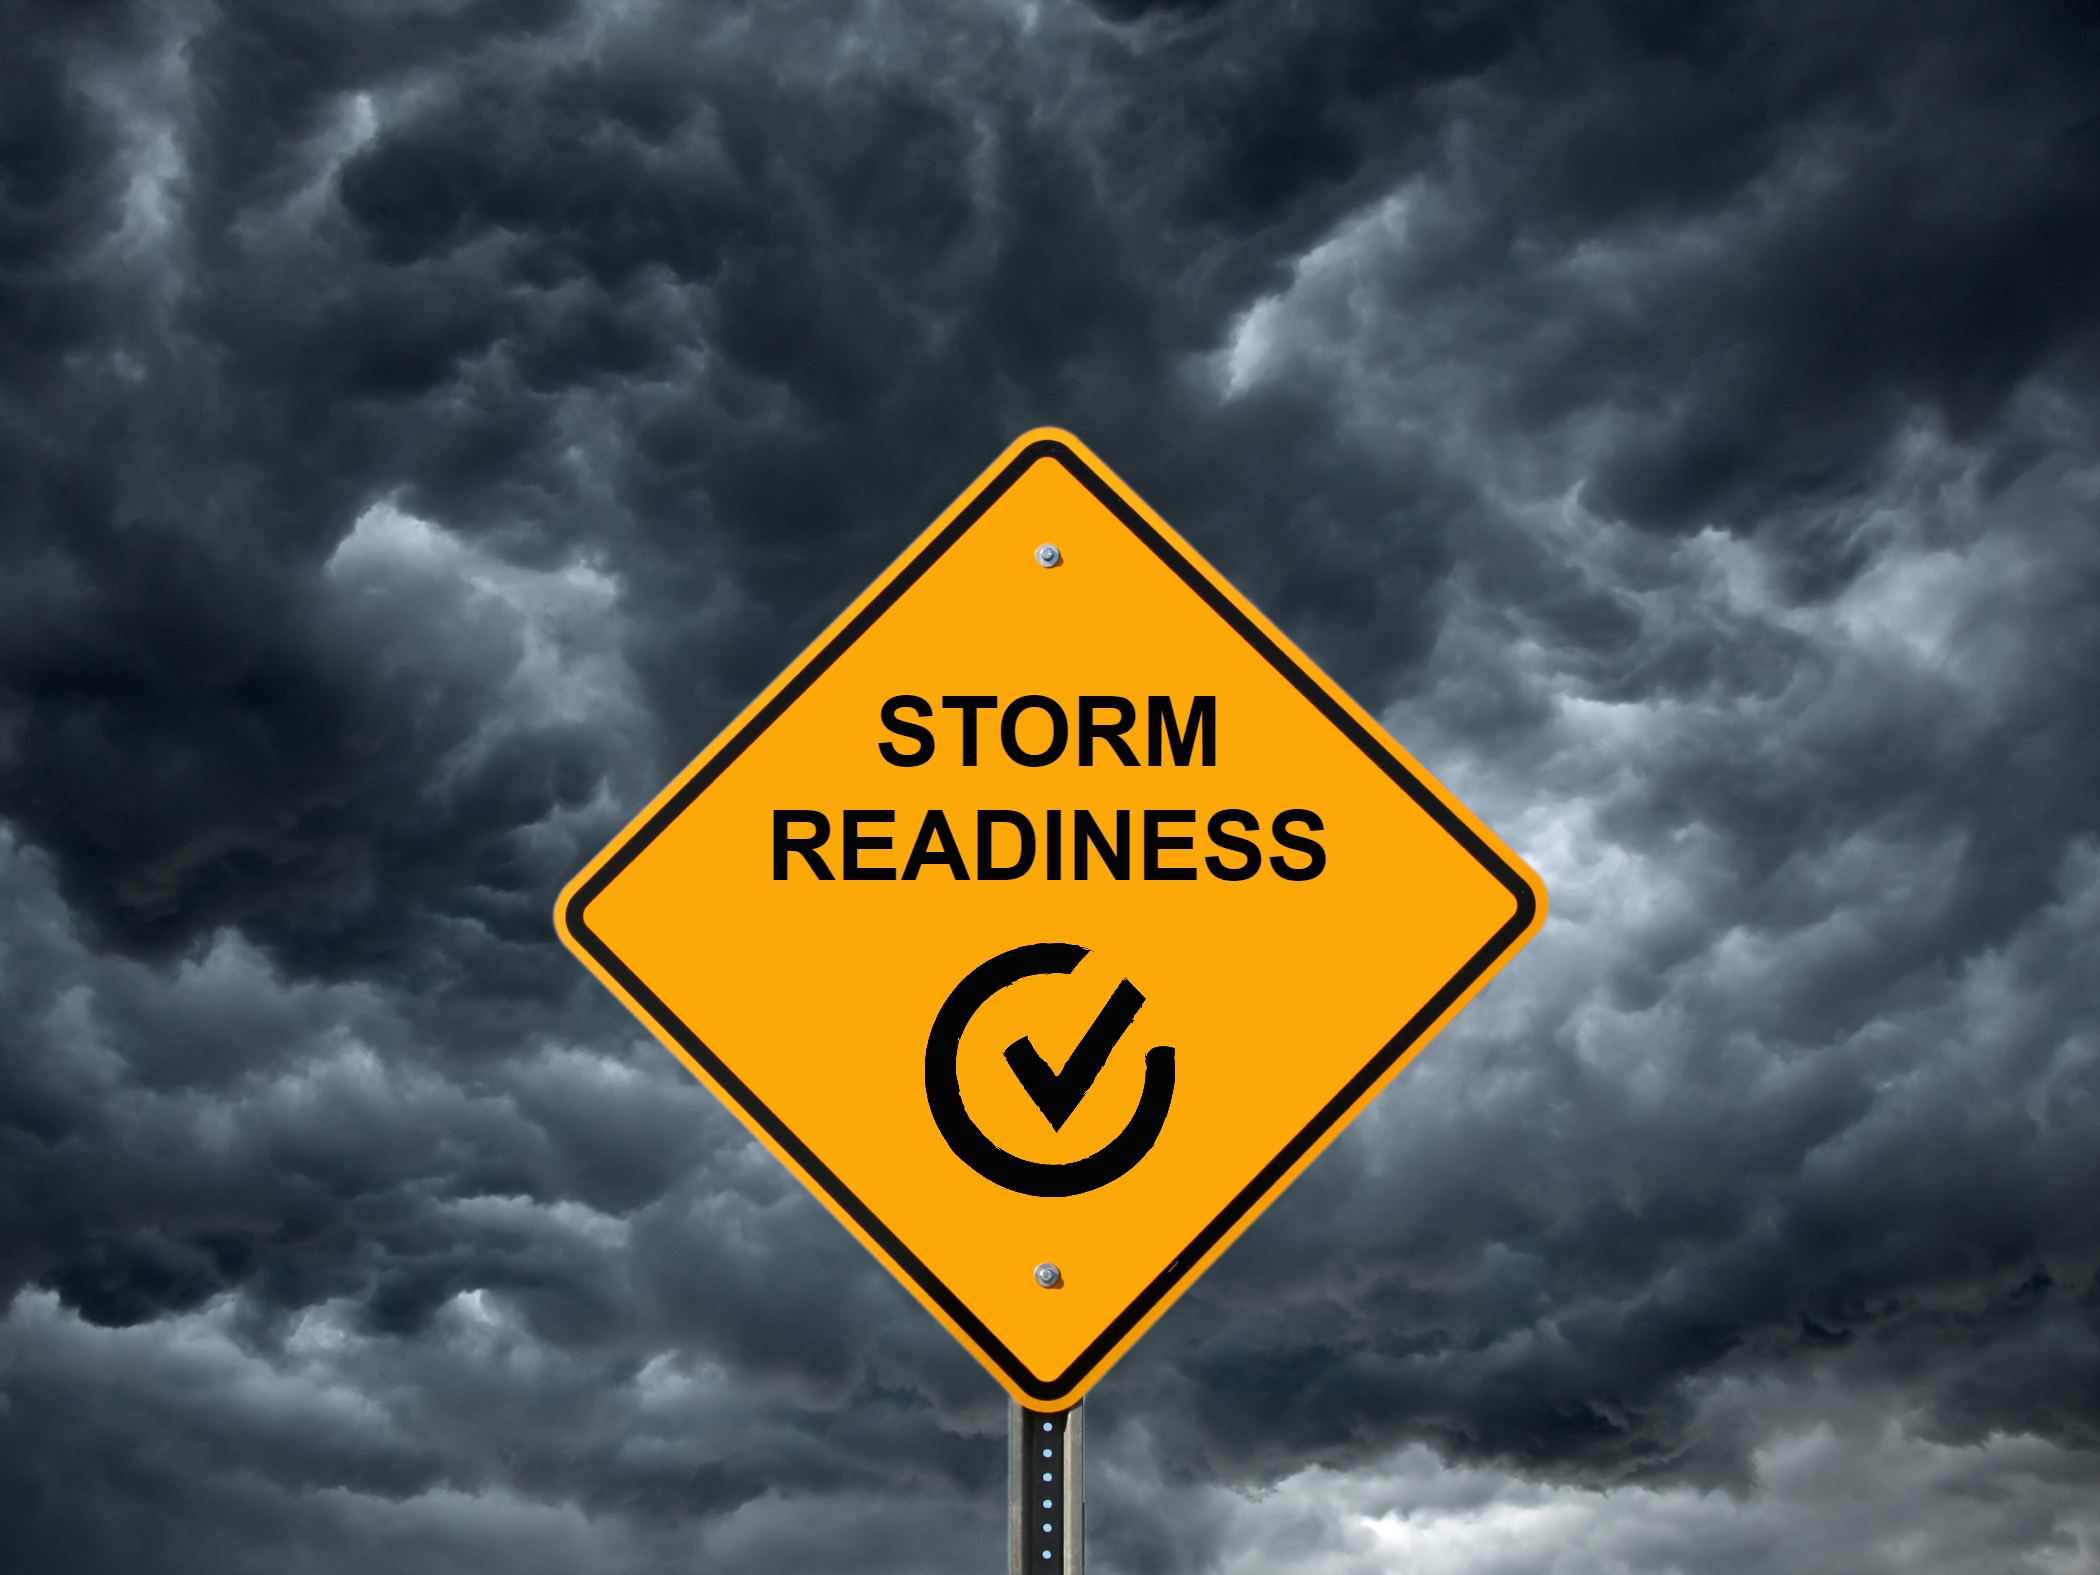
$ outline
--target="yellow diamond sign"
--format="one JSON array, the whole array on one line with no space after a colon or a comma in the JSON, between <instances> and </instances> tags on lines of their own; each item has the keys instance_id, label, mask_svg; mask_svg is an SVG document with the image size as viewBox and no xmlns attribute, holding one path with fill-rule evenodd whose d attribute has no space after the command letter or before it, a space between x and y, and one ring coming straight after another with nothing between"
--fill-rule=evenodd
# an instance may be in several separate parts
<instances>
[{"instance_id":1,"label":"yellow diamond sign","mask_svg":"<svg viewBox=\"0 0 2100 1575\"><path fill-rule=\"evenodd\" d=\"M1025 1405L1071 1404L1539 927L1546 901L1537 878L1073 437L1046 429L1023 437L567 887L556 915L565 942Z\"/></svg>"}]
</instances>

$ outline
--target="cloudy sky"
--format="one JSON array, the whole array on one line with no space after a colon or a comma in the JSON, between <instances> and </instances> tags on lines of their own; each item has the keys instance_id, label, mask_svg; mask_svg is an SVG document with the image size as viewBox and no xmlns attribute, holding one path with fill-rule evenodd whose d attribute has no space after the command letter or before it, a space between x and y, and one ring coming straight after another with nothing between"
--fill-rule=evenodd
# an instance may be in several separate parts
<instances>
[{"instance_id":1,"label":"cloudy sky","mask_svg":"<svg viewBox=\"0 0 2100 1575\"><path fill-rule=\"evenodd\" d=\"M1074 429L1542 872L1555 908L1539 938L1089 1400L1091 1556L1102 1571L1288 1575L2100 1570L2100 17L2089 4L1331 3L937 0L696 5L548 0L0 3L0 1466L0 1517L19 1569L68 1572L992 1571L1003 1558L1004 1398L977 1366L557 946L556 888L1020 430Z\"/></svg>"}]
</instances>

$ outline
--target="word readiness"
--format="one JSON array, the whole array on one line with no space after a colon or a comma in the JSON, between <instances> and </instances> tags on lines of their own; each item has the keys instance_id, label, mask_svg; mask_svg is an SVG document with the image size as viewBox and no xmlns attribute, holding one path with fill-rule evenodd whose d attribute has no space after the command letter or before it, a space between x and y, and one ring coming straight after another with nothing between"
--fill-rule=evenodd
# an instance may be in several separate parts
<instances>
[{"instance_id":1,"label":"word readiness","mask_svg":"<svg viewBox=\"0 0 2100 1575\"><path fill-rule=\"evenodd\" d=\"M567 944L1021 1403L1039 1410L1069 1408L1537 928L1545 907L1524 866L1071 437L1047 431L1020 440L567 887L556 917Z\"/></svg>"}]
</instances>

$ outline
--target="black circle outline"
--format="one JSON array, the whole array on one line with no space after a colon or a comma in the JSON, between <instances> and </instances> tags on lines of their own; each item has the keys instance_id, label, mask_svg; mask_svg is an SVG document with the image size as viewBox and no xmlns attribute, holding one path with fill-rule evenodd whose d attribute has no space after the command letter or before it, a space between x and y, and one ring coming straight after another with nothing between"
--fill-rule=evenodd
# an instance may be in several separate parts
<instances>
[{"instance_id":1,"label":"black circle outline","mask_svg":"<svg viewBox=\"0 0 2100 1575\"><path fill-rule=\"evenodd\" d=\"M925 1083L929 1107L943 1138L957 1157L986 1179L1007 1190L1038 1197L1061 1198L1091 1192L1122 1177L1151 1151L1163 1127L1175 1090L1175 1052L1171 1046L1155 1046L1146 1053L1144 1086L1136 1109L1121 1134L1084 1159L1058 1164L1029 1161L1006 1151L984 1135L967 1112L960 1091L958 1069L960 1038L975 1014L992 995L1023 978L1048 974L1070 974L1088 949L1067 943L1035 943L1007 950L970 971L950 993L936 1017L927 1043Z\"/></svg>"}]
</instances>

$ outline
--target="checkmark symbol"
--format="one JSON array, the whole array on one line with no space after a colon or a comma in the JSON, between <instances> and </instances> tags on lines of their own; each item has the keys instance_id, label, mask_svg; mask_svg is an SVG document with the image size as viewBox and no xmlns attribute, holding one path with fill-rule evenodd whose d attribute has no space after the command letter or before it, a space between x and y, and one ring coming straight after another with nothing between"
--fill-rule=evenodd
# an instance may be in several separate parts
<instances>
[{"instance_id":1,"label":"checkmark symbol","mask_svg":"<svg viewBox=\"0 0 2100 1575\"><path fill-rule=\"evenodd\" d=\"M1127 979L1122 981L1090 1026L1061 1071L1053 1071L1025 1035L1006 1050L1005 1059L1028 1094L1055 1130L1060 1130L1087 1094L1115 1047L1146 999Z\"/></svg>"}]
</instances>

